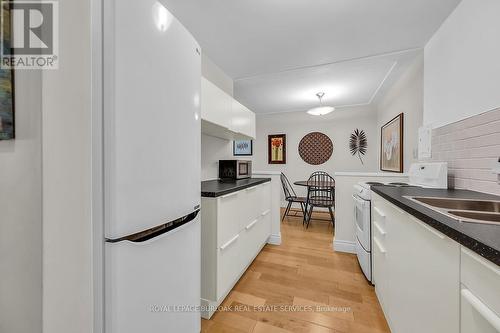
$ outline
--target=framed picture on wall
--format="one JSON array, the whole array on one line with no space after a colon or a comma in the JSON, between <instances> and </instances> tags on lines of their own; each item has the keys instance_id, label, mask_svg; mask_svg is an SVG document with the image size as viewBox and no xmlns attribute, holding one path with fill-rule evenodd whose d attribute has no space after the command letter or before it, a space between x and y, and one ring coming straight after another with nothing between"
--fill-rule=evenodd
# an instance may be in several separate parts
<instances>
[{"instance_id":1,"label":"framed picture on wall","mask_svg":"<svg viewBox=\"0 0 500 333\"><path fill-rule=\"evenodd\" d=\"M381 144L380 169L384 171L403 173L403 167L403 112L384 125L381 129Z\"/></svg>"},{"instance_id":2,"label":"framed picture on wall","mask_svg":"<svg viewBox=\"0 0 500 333\"><path fill-rule=\"evenodd\" d=\"M286 164L286 134L276 134L272 135L268 135L268 164Z\"/></svg>"},{"instance_id":3,"label":"framed picture on wall","mask_svg":"<svg viewBox=\"0 0 500 333\"><path fill-rule=\"evenodd\" d=\"M2 68L0 72L0 140L10 140L15 138L15 134L14 93L14 70ZM11 14L10 15L11 7L11 3L5 2L2 5L2 12L3 16L2 21L2 43L4 50L11 48L12 33Z\"/></svg>"},{"instance_id":4,"label":"framed picture on wall","mask_svg":"<svg viewBox=\"0 0 500 333\"><path fill-rule=\"evenodd\" d=\"M233 143L233 155L236 156L251 156L253 153L253 144L252 140L234 140Z\"/></svg>"}]
</instances>

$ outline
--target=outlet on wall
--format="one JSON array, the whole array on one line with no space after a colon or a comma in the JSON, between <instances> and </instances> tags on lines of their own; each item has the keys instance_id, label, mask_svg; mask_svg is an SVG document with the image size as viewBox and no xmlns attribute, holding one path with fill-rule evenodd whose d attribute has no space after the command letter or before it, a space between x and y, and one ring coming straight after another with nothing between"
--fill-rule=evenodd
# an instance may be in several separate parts
<instances>
[{"instance_id":1,"label":"outlet on wall","mask_svg":"<svg viewBox=\"0 0 500 333\"><path fill-rule=\"evenodd\" d=\"M430 159L432 155L432 150L431 146L432 140L432 128L429 126L424 126L419 128L418 133L418 159L421 160Z\"/></svg>"}]
</instances>

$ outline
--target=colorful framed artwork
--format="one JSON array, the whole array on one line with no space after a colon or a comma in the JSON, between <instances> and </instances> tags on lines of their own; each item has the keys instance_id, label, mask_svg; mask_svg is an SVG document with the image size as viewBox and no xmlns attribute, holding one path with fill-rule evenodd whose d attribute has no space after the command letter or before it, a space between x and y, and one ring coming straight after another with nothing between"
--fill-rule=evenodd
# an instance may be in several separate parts
<instances>
[{"instance_id":1,"label":"colorful framed artwork","mask_svg":"<svg viewBox=\"0 0 500 333\"><path fill-rule=\"evenodd\" d=\"M15 125L14 102L14 69L8 69L0 68L0 140L10 140L15 138ZM2 40L2 45L4 49L4 54L9 52L5 50L11 48L11 34L12 36L11 27L11 4L3 1L2 6L2 32L1 36Z\"/></svg>"},{"instance_id":2,"label":"colorful framed artwork","mask_svg":"<svg viewBox=\"0 0 500 333\"><path fill-rule=\"evenodd\" d=\"M286 164L286 134L276 134L274 135L268 135L268 164Z\"/></svg>"},{"instance_id":3,"label":"colorful framed artwork","mask_svg":"<svg viewBox=\"0 0 500 333\"><path fill-rule=\"evenodd\" d=\"M384 125L381 129L381 145L380 168L383 171L402 173L403 169L403 113L401 113Z\"/></svg>"},{"instance_id":4,"label":"colorful framed artwork","mask_svg":"<svg viewBox=\"0 0 500 333\"><path fill-rule=\"evenodd\" d=\"M252 156L253 152L253 144L252 140L234 140L233 143L233 155L236 156Z\"/></svg>"}]
</instances>

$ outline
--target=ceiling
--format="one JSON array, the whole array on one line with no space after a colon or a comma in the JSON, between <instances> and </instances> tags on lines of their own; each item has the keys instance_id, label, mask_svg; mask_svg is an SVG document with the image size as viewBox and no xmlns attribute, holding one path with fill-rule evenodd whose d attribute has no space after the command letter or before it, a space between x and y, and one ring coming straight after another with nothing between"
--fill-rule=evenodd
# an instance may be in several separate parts
<instances>
[{"instance_id":1,"label":"ceiling","mask_svg":"<svg viewBox=\"0 0 500 333\"><path fill-rule=\"evenodd\" d=\"M326 99L337 93L334 106L364 104L370 100L387 77L401 54L405 56L422 47L461 0L415 0L411 1L387 0L256 0L249 1L225 0L161 0L173 14L191 31L202 47L205 54L235 81L235 97L257 113L279 112L300 110L315 99L315 86L332 88L332 95L327 91Z\"/></svg>"},{"instance_id":2,"label":"ceiling","mask_svg":"<svg viewBox=\"0 0 500 333\"><path fill-rule=\"evenodd\" d=\"M234 94L239 101L257 113L271 113L303 111L319 105L319 101L316 95L320 91L325 94L322 100L324 105L339 107L367 105L371 104L384 85L398 77L397 73L408 66L421 51L416 50L399 53L319 66L274 73L236 80Z\"/></svg>"}]
</instances>

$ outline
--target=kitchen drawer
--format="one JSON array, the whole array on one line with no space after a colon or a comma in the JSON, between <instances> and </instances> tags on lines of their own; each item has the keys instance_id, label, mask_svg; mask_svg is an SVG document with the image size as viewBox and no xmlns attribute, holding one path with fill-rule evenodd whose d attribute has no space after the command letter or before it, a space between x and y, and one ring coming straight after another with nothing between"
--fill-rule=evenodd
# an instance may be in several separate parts
<instances>
[{"instance_id":1,"label":"kitchen drawer","mask_svg":"<svg viewBox=\"0 0 500 333\"><path fill-rule=\"evenodd\" d=\"M377 204L372 207L372 236L377 239L380 245L385 245L387 234L387 209L382 207Z\"/></svg>"},{"instance_id":2,"label":"kitchen drawer","mask_svg":"<svg viewBox=\"0 0 500 333\"><path fill-rule=\"evenodd\" d=\"M216 295L218 300L225 295L231 289L242 270L242 263L244 262L241 253L243 251L244 235L237 234L217 249L218 253L217 262L217 282Z\"/></svg>"},{"instance_id":3,"label":"kitchen drawer","mask_svg":"<svg viewBox=\"0 0 500 333\"><path fill-rule=\"evenodd\" d=\"M218 198L217 217L217 248L224 244L238 234L241 229L242 219L243 212L242 211L242 207L248 202L246 191L240 191L231 193Z\"/></svg>"},{"instance_id":4,"label":"kitchen drawer","mask_svg":"<svg viewBox=\"0 0 500 333\"><path fill-rule=\"evenodd\" d=\"M485 304L464 285L462 285L461 294L461 299L460 332L463 333L500 333L500 317L490 308Z\"/></svg>"},{"instance_id":5,"label":"kitchen drawer","mask_svg":"<svg viewBox=\"0 0 500 333\"><path fill-rule=\"evenodd\" d=\"M256 254L259 247L260 246L259 235L262 228L262 218L257 218L247 225L241 233L242 237L242 248L241 252L242 262L249 264L253 259ZM243 270L246 267L242 267Z\"/></svg>"},{"instance_id":6,"label":"kitchen drawer","mask_svg":"<svg viewBox=\"0 0 500 333\"><path fill-rule=\"evenodd\" d=\"M271 209L271 182L269 182L261 185L260 192L260 202L259 213L263 213Z\"/></svg>"},{"instance_id":7,"label":"kitchen drawer","mask_svg":"<svg viewBox=\"0 0 500 333\"><path fill-rule=\"evenodd\" d=\"M245 227L245 229L241 232L243 240L242 241L243 247L242 252L243 262L249 264L255 257L259 252L262 246L267 240L271 232L271 220L270 215L272 215L268 213L260 216ZM243 270L246 266L244 264Z\"/></svg>"},{"instance_id":8,"label":"kitchen drawer","mask_svg":"<svg viewBox=\"0 0 500 333\"><path fill-rule=\"evenodd\" d=\"M241 231L242 241L242 249L241 251L242 261L246 264L241 267L243 269L253 260L260 250L262 246L267 240L270 234L270 212L260 216L256 219L250 223Z\"/></svg>"},{"instance_id":9,"label":"kitchen drawer","mask_svg":"<svg viewBox=\"0 0 500 333\"><path fill-rule=\"evenodd\" d=\"M500 317L500 268L492 263L484 259L466 248L462 247L461 252L461 264L460 275L461 283L468 289L478 298L482 300L486 305Z\"/></svg>"},{"instance_id":10,"label":"kitchen drawer","mask_svg":"<svg viewBox=\"0 0 500 333\"><path fill-rule=\"evenodd\" d=\"M373 237L372 256L372 281L375 285L375 290L378 298L387 317L387 313L389 309L390 278L388 262L387 261L387 250L379 239L378 237Z\"/></svg>"},{"instance_id":11,"label":"kitchen drawer","mask_svg":"<svg viewBox=\"0 0 500 333\"><path fill-rule=\"evenodd\" d=\"M241 202L240 211L241 213L239 221L239 230L243 230L247 225L257 219L260 215L260 208L261 186L257 185L246 189L241 192L245 192L246 200Z\"/></svg>"},{"instance_id":12,"label":"kitchen drawer","mask_svg":"<svg viewBox=\"0 0 500 333\"><path fill-rule=\"evenodd\" d=\"M270 209L266 209L261 215L262 222L262 227L261 231L260 238L261 243L265 243L268 239L271 234L271 218L272 214Z\"/></svg>"}]
</instances>

